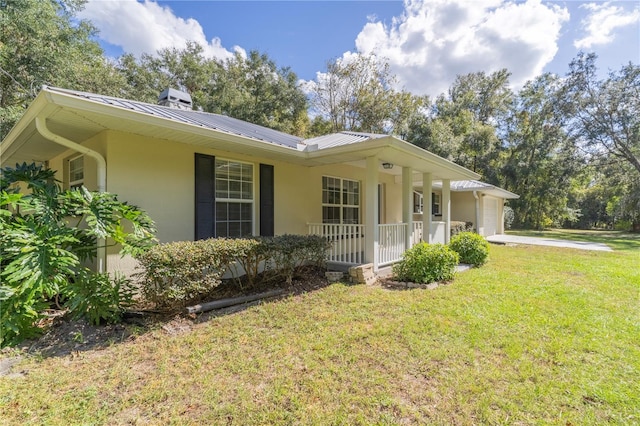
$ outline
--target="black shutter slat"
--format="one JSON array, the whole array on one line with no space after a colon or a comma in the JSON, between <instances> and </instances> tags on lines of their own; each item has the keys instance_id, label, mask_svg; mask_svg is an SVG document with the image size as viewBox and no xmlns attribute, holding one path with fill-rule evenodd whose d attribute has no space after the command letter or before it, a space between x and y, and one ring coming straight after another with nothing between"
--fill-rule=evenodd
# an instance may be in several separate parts
<instances>
[{"instance_id":1,"label":"black shutter slat","mask_svg":"<svg viewBox=\"0 0 640 426\"><path fill-rule=\"evenodd\" d=\"M272 165L260 164L260 236L274 236L274 166Z\"/></svg>"},{"instance_id":2,"label":"black shutter slat","mask_svg":"<svg viewBox=\"0 0 640 426\"><path fill-rule=\"evenodd\" d=\"M195 156L195 239L197 240L215 237L215 157L196 153Z\"/></svg>"}]
</instances>

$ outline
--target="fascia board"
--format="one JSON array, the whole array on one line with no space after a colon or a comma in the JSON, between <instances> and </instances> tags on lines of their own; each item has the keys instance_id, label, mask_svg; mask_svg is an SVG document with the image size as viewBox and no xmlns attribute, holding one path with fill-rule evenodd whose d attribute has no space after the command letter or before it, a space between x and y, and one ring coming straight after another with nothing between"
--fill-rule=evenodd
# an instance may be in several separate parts
<instances>
[{"instance_id":1,"label":"fascia board","mask_svg":"<svg viewBox=\"0 0 640 426\"><path fill-rule=\"evenodd\" d=\"M20 148L22 144L26 143L27 137L20 143L18 142L19 136L23 134L30 123L34 121L37 116L47 109L47 100L41 92L31 103L25 112L0 144L0 164L4 158L11 156ZM56 108L51 108L52 112Z\"/></svg>"}]
</instances>

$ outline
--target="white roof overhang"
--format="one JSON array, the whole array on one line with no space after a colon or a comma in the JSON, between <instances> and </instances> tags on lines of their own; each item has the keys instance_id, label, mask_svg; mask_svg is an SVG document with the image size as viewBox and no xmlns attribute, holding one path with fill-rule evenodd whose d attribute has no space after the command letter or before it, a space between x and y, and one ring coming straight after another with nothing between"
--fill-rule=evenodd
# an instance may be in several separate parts
<instances>
[{"instance_id":1,"label":"white roof overhang","mask_svg":"<svg viewBox=\"0 0 640 426\"><path fill-rule=\"evenodd\" d=\"M62 153L68 149L48 140L39 134L35 126L35 117L45 118L50 131L75 142L81 143L106 130L111 130L231 152L239 153L308 166L348 163L360 167L365 167L366 157L378 156L381 171L398 176L402 175L402 167L412 167L415 179L421 179L421 173L430 172L433 179L445 179L458 180L479 178L478 174L416 146L391 136L369 139L359 142L316 150L297 149L268 142L152 115L75 96L63 92L51 90L45 87L31 104L23 116L0 145L0 162L3 166L21 162L46 161ZM391 169L382 169L382 163L390 163L395 166Z\"/></svg>"}]
</instances>

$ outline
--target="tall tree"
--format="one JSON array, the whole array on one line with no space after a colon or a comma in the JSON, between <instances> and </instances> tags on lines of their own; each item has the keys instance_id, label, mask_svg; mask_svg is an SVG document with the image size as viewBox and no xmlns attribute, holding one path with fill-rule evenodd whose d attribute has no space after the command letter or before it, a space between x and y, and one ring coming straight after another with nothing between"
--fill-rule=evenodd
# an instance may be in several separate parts
<instances>
[{"instance_id":1,"label":"tall tree","mask_svg":"<svg viewBox=\"0 0 640 426\"><path fill-rule=\"evenodd\" d=\"M560 78L550 74L544 74L527 83L518 94L512 113L507 122L506 145L506 154L501 172L501 183L505 188L521 195L520 199L510 202L515 214L515 226L533 227L540 229L554 224L559 225L573 213L575 206L568 206L567 201L572 187L572 183L580 169L581 164L575 156L575 150L563 126L562 116L556 111L557 95L561 86Z\"/></svg>"},{"instance_id":2,"label":"tall tree","mask_svg":"<svg viewBox=\"0 0 640 426\"><path fill-rule=\"evenodd\" d=\"M322 117L330 122L334 132L346 130L376 133L389 133L403 137L408 133L409 123L413 116L417 114L427 101L426 97L412 95L408 91L394 89L398 81L390 70L389 64L374 55L365 55L359 54L347 60L339 59L328 62L326 73L319 75L312 87L312 106Z\"/></svg>"},{"instance_id":3,"label":"tall tree","mask_svg":"<svg viewBox=\"0 0 640 426\"><path fill-rule=\"evenodd\" d=\"M508 85L509 74L507 70L501 70L488 75L482 72L458 76L449 90L448 96L442 95L438 97L429 114L422 117L416 117L411 123L408 133L408 140L415 144L453 161L481 174L485 180L497 184L501 146L498 125L503 122L511 105L513 95Z\"/></svg>"},{"instance_id":4,"label":"tall tree","mask_svg":"<svg viewBox=\"0 0 640 426\"><path fill-rule=\"evenodd\" d=\"M608 155L622 159L630 163L640 176L640 66L630 63L619 70L610 72L606 80L597 79L596 54L586 55L582 53L571 62L565 86L564 101L565 112L572 117L571 130L581 147L594 156Z\"/></svg>"},{"instance_id":5,"label":"tall tree","mask_svg":"<svg viewBox=\"0 0 640 426\"><path fill-rule=\"evenodd\" d=\"M211 85L208 89L209 101L204 110L211 112L220 113L285 132L302 136L307 132L309 121L307 113L308 102L306 96L299 86L297 75L288 68L278 68L275 62L266 55L252 50L246 58L239 53L224 62L221 67L216 68Z\"/></svg>"},{"instance_id":6,"label":"tall tree","mask_svg":"<svg viewBox=\"0 0 640 426\"><path fill-rule=\"evenodd\" d=\"M96 30L89 22L77 19L76 14L83 6L84 0L13 0L0 2L0 140L4 137L19 118L44 83L68 88L115 95L124 83L113 64L106 60L99 45L91 39Z\"/></svg>"}]
</instances>

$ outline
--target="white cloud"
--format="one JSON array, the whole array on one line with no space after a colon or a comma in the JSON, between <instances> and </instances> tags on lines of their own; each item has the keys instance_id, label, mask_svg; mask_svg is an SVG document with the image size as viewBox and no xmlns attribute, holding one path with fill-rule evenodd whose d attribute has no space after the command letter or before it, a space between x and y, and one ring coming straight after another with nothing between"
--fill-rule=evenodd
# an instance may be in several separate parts
<instances>
[{"instance_id":1,"label":"white cloud","mask_svg":"<svg viewBox=\"0 0 640 426\"><path fill-rule=\"evenodd\" d=\"M187 41L194 41L203 46L205 56L223 59L233 56L233 52L223 47L220 38L207 40L202 27L197 20L177 17L169 7L158 5L155 1L147 0L140 2L133 0L106 1L96 0L89 0L80 14L81 18L90 20L100 31L100 37L107 42L120 47L126 52L139 56L143 53L155 54L160 49L172 47L180 48L185 46ZM233 51L238 51L245 55L244 49L234 45Z\"/></svg>"},{"instance_id":2,"label":"white cloud","mask_svg":"<svg viewBox=\"0 0 640 426\"><path fill-rule=\"evenodd\" d=\"M506 0L405 0L405 12L387 25L377 21L366 23L356 40L356 47L359 52L376 54L388 59L393 73L397 75L402 86L411 92L435 96L446 91L457 75L480 71L491 72L506 68L512 73L511 82L517 88L542 72L544 67L553 59L558 50L558 42L563 24L569 20L569 10L558 5L542 4L540 0L529 0L518 3Z\"/></svg>"},{"instance_id":3,"label":"white cloud","mask_svg":"<svg viewBox=\"0 0 640 426\"><path fill-rule=\"evenodd\" d=\"M587 9L590 13L581 23L586 35L582 38L574 41L574 46L579 49L589 49L595 45L605 45L610 43L615 39L614 31L619 28L634 24L640 21L640 8L637 8L630 12L626 11L621 7L615 6L608 2L600 4L592 3L581 5L582 8Z\"/></svg>"}]
</instances>

